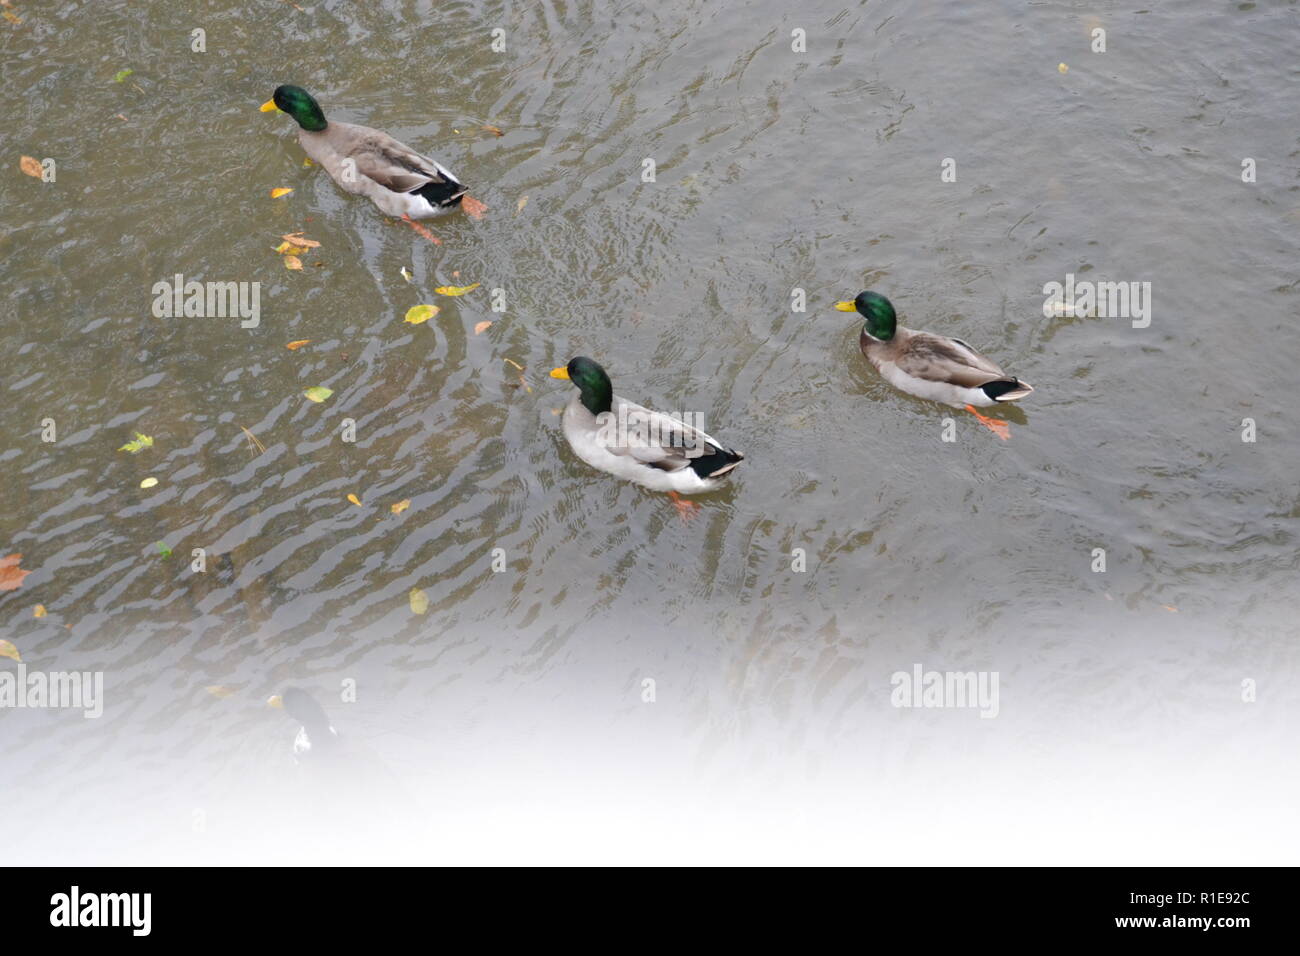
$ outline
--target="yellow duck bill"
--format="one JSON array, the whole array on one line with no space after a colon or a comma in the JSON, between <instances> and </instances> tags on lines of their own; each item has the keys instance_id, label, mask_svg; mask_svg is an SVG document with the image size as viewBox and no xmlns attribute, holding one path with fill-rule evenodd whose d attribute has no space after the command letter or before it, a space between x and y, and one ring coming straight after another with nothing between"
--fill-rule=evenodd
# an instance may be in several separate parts
<instances>
[{"instance_id":1,"label":"yellow duck bill","mask_svg":"<svg viewBox=\"0 0 1300 956\"><path fill-rule=\"evenodd\" d=\"M852 312L856 311L856 306L854 301L840 301L835 304L835 309L842 312Z\"/></svg>"},{"instance_id":2,"label":"yellow duck bill","mask_svg":"<svg viewBox=\"0 0 1300 956\"><path fill-rule=\"evenodd\" d=\"M259 112L265 112L276 111L279 109L273 99L271 99L262 104L259 108Z\"/></svg>"},{"instance_id":3,"label":"yellow duck bill","mask_svg":"<svg viewBox=\"0 0 1300 956\"><path fill-rule=\"evenodd\" d=\"M565 380L570 380L570 376L566 367L557 367L549 373L550 377Z\"/></svg>"}]
</instances>

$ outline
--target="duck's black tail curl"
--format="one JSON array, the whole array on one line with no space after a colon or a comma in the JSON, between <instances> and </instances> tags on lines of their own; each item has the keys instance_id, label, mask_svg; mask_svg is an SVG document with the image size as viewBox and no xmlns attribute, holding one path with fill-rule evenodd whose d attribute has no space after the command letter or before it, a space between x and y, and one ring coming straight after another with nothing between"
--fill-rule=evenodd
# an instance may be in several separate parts
<instances>
[{"instance_id":1,"label":"duck's black tail curl","mask_svg":"<svg viewBox=\"0 0 1300 956\"><path fill-rule=\"evenodd\" d=\"M443 182L431 181L413 192L421 196L433 206L448 207L459 205L467 191L467 187L455 181L448 180Z\"/></svg>"},{"instance_id":2,"label":"duck's black tail curl","mask_svg":"<svg viewBox=\"0 0 1300 956\"><path fill-rule=\"evenodd\" d=\"M700 478L716 478L726 474L736 467L744 458L744 454L724 449L717 449L708 454L700 456L691 460L690 466Z\"/></svg>"},{"instance_id":3,"label":"duck's black tail curl","mask_svg":"<svg viewBox=\"0 0 1300 956\"><path fill-rule=\"evenodd\" d=\"M992 381L979 387L992 401L1011 401L1022 397L1033 391L1033 387L1013 377L1004 380Z\"/></svg>"}]
</instances>

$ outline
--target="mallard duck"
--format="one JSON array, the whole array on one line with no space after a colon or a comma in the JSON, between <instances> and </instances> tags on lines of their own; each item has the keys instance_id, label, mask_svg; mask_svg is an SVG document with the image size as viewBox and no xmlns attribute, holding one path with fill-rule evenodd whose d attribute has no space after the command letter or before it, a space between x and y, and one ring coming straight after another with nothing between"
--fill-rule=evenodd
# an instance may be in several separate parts
<instances>
[{"instance_id":1,"label":"mallard duck","mask_svg":"<svg viewBox=\"0 0 1300 956\"><path fill-rule=\"evenodd\" d=\"M418 153L384 132L367 127L335 121L328 123L317 101L301 87L281 84L274 92L272 99L260 107L262 112L279 110L292 116L300 127L299 140L306 154L324 169L343 190L369 197L379 209L390 215L415 219L428 218L454 211L468 190L450 171L435 161Z\"/></svg>"},{"instance_id":2,"label":"mallard duck","mask_svg":"<svg viewBox=\"0 0 1300 956\"><path fill-rule=\"evenodd\" d=\"M301 724L294 741L293 750L295 760L302 760L310 754L333 753L339 746L339 735L330 722L323 708L310 694L296 687L289 687L282 694L271 697L268 701L268 705L277 709L282 709Z\"/></svg>"},{"instance_id":3,"label":"mallard duck","mask_svg":"<svg viewBox=\"0 0 1300 956\"><path fill-rule=\"evenodd\" d=\"M669 493L682 516L687 516L695 506L680 500L679 495L711 491L720 487L724 478L745 458L742 454L725 448L706 433L664 413L653 411L613 394L611 380L603 368L591 358L580 356L549 373L554 378L571 381L580 389L565 408L562 421L564 435L576 455L590 466L654 490Z\"/></svg>"},{"instance_id":4,"label":"mallard duck","mask_svg":"<svg viewBox=\"0 0 1300 956\"><path fill-rule=\"evenodd\" d=\"M886 297L872 291L863 291L854 300L836 303L836 310L860 313L865 319L859 342L861 351L885 380L898 389L915 396L966 408L1002 438L1009 437L1009 426L1004 422L983 416L974 409L1020 399L1034 390L1031 385L1006 374L1000 367L962 340L924 331L911 330L897 324L894 308Z\"/></svg>"},{"instance_id":5,"label":"mallard duck","mask_svg":"<svg viewBox=\"0 0 1300 956\"><path fill-rule=\"evenodd\" d=\"M399 818L411 819L420 809L387 763L368 745L352 734L341 734L336 730L322 705L308 692L296 687L289 687L266 702L272 707L282 710L301 724L293 741L293 761L297 769L291 781L305 788L294 810L301 816L295 823L334 826L340 818L356 821L366 818L361 831L349 828L354 836L360 836L365 830Z\"/></svg>"}]
</instances>

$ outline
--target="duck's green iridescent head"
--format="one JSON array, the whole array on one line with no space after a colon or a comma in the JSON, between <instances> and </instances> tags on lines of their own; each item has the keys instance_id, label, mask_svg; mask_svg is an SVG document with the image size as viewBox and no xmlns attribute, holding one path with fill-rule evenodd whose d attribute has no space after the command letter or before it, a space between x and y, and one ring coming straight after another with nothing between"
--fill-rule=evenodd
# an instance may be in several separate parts
<instances>
[{"instance_id":1,"label":"duck's green iridescent head","mask_svg":"<svg viewBox=\"0 0 1300 956\"><path fill-rule=\"evenodd\" d=\"M838 302L835 307L840 311L857 312L865 318L864 331L870 336L881 341L888 341L894 337L896 326L896 315L892 305L886 297L871 291L863 291L851 302Z\"/></svg>"},{"instance_id":2,"label":"duck's green iridescent head","mask_svg":"<svg viewBox=\"0 0 1300 956\"><path fill-rule=\"evenodd\" d=\"M292 116L301 128L308 131L319 132L326 128L327 122L321 109L313 97L302 88L292 85L281 85L275 89L272 99L263 104L260 109L263 113L278 109Z\"/></svg>"},{"instance_id":3,"label":"duck's green iridescent head","mask_svg":"<svg viewBox=\"0 0 1300 956\"><path fill-rule=\"evenodd\" d=\"M551 377L564 380L571 380L580 390L580 397L583 404L593 415L599 415L612 409L612 387L609 377L603 368L593 360L584 356L579 356L572 359L566 366L553 369L550 373Z\"/></svg>"}]
</instances>

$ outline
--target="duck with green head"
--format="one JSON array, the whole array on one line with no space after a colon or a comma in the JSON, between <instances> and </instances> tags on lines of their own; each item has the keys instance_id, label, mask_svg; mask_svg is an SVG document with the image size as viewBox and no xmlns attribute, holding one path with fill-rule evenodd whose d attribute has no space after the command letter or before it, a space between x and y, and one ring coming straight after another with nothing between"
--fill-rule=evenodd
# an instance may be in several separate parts
<instances>
[{"instance_id":1,"label":"duck with green head","mask_svg":"<svg viewBox=\"0 0 1300 956\"><path fill-rule=\"evenodd\" d=\"M894 308L886 297L873 291L863 291L853 301L836 303L837 310L858 313L865 319L859 341L861 351L886 381L900 390L916 396L966 408L1003 439L1009 438L1009 426L1004 422L981 415L976 409L1019 399L1033 391L1032 386L1006 374L1000 367L962 340L929 332L911 330L898 324Z\"/></svg>"},{"instance_id":2,"label":"duck with green head","mask_svg":"<svg viewBox=\"0 0 1300 956\"><path fill-rule=\"evenodd\" d=\"M562 427L566 439L577 456L595 468L655 490L669 493L684 518L696 507L678 496L716 490L745 457L727 448L701 430L668 415L651 410L615 395L608 375L596 361L580 355L550 373L553 378L571 381L579 388L563 412Z\"/></svg>"},{"instance_id":3,"label":"duck with green head","mask_svg":"<svg viewBox=\"0 0 1300 956\"><path fill-rule=\"evenodd\" d=\"M276 87L272 99L260 106L263 112L277 110L289 114L300 126L299 139L306 154L324 169L339 186L350 193L367 196L386 214L412 219L430 218L454 211L460 204L468 189L452 173L436 161L419 153L385 133L368 127L335 121L328 121L316 100L304 89L293 84Z\"/></svg>"}]
</instances>

